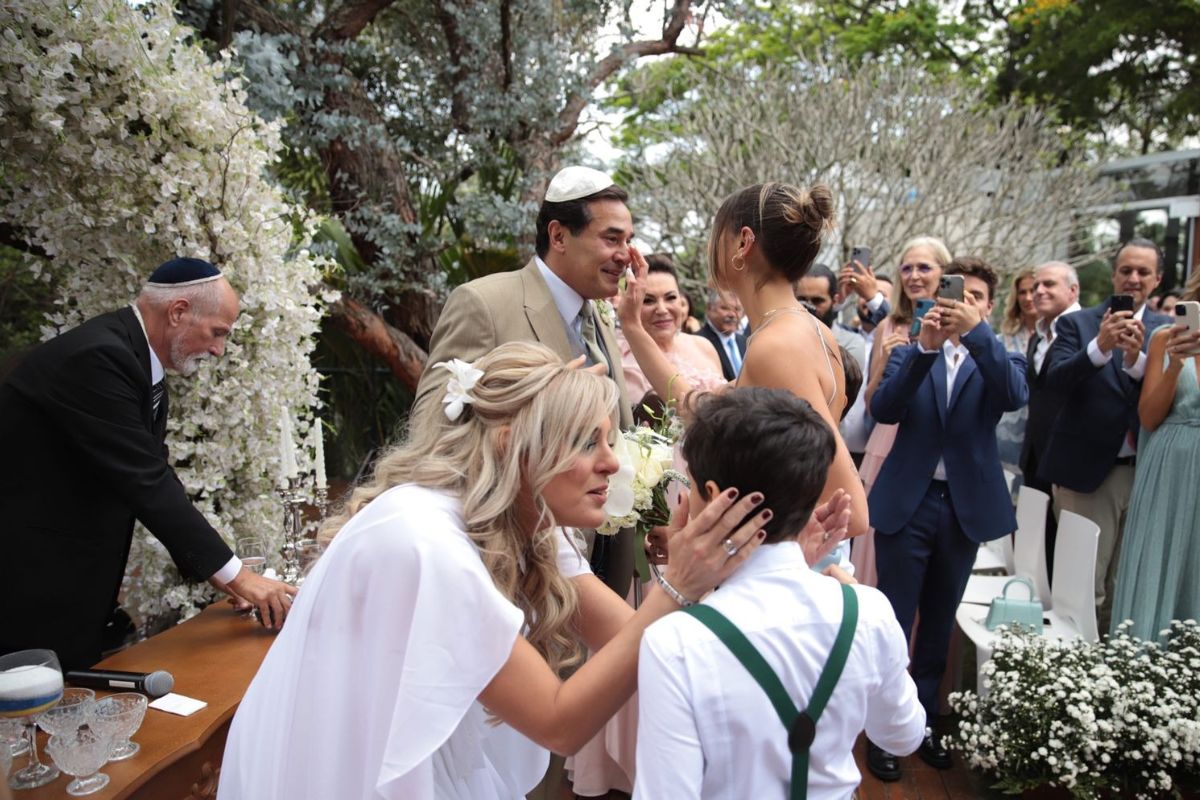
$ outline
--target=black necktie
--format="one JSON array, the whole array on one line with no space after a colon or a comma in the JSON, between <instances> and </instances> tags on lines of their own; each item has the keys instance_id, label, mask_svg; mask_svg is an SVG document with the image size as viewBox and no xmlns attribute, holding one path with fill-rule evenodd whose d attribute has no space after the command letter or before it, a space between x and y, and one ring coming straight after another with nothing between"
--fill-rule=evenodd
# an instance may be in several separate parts
<instances>
[{"instance_id":1,"label":"black necktie","mask_svg":"<svg viewBox=\"0 0 1200 800\"><path fill-rule=\"evenodd\" d=\"M165 377L152 385L152 406L154 420L158 419L159 412L165 392Z\"/></svg>"}]
</instances>

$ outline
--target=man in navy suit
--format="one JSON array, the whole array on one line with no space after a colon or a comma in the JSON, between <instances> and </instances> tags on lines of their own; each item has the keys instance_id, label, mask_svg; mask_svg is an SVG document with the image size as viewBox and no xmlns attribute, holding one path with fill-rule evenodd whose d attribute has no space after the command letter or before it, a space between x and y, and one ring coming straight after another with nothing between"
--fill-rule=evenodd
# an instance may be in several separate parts
<instances>
[{"instance_id":1,"label":"man in navy suit","mask_svg":"<svg viewBox=\"0 0 1200 800\"><path fill-rule=\"evenodd\" d=\"M696 335L702 336L710 341L718 352L724 377L729 381L734 381L740 372L747 345L747 338L738 329L743 312L742 304L734 293L710 288L707 294L706 321Z\"/></svg>"},{"instance_id":2,"label":"man in navy suit","mask_svg":"<svg viewBox=\"0 0 1200 800\"><path fill-rule=\"evenodd\" d=\"M979 544L1012 533L1016 527L1015 513L997 451L996 424L1003 413L1021 408L1028 400L1024 355L1008 353L985 320L993 306L997 274L979 258L960 257L947 266L944 274L964 276L964 302L943 299L922 319L918 342L893 350L869 409L879 423L899 423L894 445L869 496L870 517L876 531L875 542L879 589L889 598L907 638L911 633L915 615L920 614L911 672L929 720L938 714L938 694L955 613L969 578ZM868 743L868 767L883 780L899 779L897 758ZM918 752L925 761L940 770L950 767L950 754L936 737L928 736Z\"/></svg>"},{"instance_id":3,"label":"man in navy suit","mask_svg":"<svg viewBox=\"0 0 1200 800\"><path fill-rule=\"evenodd\" d=\"M1111 301L1064 316L1057 321L1057 335L1047 357L1045 386L1064 397L1039 467L1039 477L1053 484L1056 509L1074 511L1100 526L1095 582L1096 603L1099 610L1111 596L1111 583L1134 475L1138 403L1146 359L1143 347L1154 329L1172 320L1147 309L1146 300L1160 282L1163 265L1162 252L1154 242L1135 238L1123 244L1114 258L1112 276L1113 294L1132 296L1134 311L1110 311Z\"/></svg>"}]
</instances>

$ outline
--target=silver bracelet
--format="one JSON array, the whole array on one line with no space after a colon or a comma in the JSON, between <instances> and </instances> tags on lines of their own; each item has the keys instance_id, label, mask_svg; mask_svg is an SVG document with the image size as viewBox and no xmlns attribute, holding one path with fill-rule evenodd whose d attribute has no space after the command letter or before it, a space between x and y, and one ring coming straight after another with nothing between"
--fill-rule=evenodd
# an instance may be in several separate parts
<instances>
[{"instance_id":1,"label":"silver bracelet","mask_svg":"<svg viewBox=\"0 0 1200 800\"><path fill-rule=\"evenodd\" d=\"M656 564L650 563L650 567L653 575L658 584L665 593L675 602L679 605L684 608L695 605L694 601L689 600L685 597L669 583L659 570Z\"/></svg>"}]
</instances>

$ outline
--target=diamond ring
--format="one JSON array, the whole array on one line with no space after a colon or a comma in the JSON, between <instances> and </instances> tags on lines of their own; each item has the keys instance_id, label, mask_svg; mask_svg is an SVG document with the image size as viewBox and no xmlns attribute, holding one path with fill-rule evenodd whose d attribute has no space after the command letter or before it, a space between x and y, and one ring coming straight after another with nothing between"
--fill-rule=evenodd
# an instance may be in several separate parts
<instances>
[{"instance_id":1,"label":"diamond ring","mask_svg":"<svg viewBox=\"0 0 1200 800\"><path fill-rule=\"evenodd\" d=\"M732 557L738 552L738 548L730 538L726 538L722 542L723 547L728 556Z\"/></svg>"}]
</instances>

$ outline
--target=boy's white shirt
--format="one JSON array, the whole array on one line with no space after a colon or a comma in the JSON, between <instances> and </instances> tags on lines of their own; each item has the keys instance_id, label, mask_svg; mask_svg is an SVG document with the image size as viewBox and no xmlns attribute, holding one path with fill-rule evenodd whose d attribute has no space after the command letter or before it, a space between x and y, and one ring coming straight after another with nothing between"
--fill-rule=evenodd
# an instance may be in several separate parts
<instances>
[{"instance_id":1,"label":"boy's white shirt","mask_svg":"<svg viewBox=\"0 0 1200 800\"><path fill-rule=\"evenodd\" d=\"M711 630L686 614L672 614L654 623L643 636L639 662L639 717L635 798L785 798L792 764L785 731L763 689ZM909 754L919 747L927 723L908 669L908 649L887 598L874 588L855 586L860 610L854 641L844 671L820 719L810 754L808 796L813 800L849 797L861 780L851 749L863 729L878 746L897 754ZM774 669L800 709L804 707L829 656L842 618L843 602L839 582L809 570L799 545L791 541L761 546L733 576L703 601L735 623Z\"/></svg>"}]
</instances>

